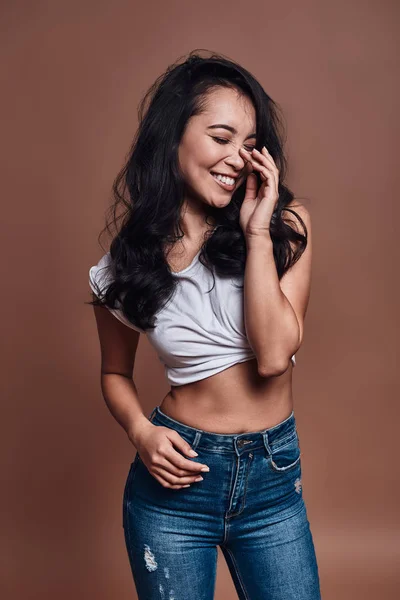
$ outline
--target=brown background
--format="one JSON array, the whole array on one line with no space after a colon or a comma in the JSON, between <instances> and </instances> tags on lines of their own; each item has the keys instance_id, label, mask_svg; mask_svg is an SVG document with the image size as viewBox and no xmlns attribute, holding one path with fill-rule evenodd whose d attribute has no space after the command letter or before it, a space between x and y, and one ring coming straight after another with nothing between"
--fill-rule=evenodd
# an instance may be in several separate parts
<instances>
[{"instance_id":1,"label":"brown background","mask_svg":"<svg viewBox=\"0 0 400 600\"><path fill-rule=\"evenodd\" d=\"M127 599L135 596L123 539L121 501L123 484L135 450L104 404L100 391L98 339L91 307L83 304L89 298L88 270L104 252L96 243L109 201L111 182L122 163L136 128L138 102L151 83L169 64L196 47L224 53L249 68L284 110L288 131L289 185L305 202L312 215L314 243L313 283L304 339L294 372L295 409L303 452L303 488L319 561L323 600L397 599L400 565L398 447L399 392L398 375L398 239L399 225L398 128L399 6L395 1L265 2L138 3L119 0L13 1L1 5L2 68L2 199L3 285L2 420L1 568L3 599ZM134 376L147 414L168 391L162 367L145 337L141 337ZM216 600L236 597L224 558L219 554Z\"/></svg>"}]
</instances>

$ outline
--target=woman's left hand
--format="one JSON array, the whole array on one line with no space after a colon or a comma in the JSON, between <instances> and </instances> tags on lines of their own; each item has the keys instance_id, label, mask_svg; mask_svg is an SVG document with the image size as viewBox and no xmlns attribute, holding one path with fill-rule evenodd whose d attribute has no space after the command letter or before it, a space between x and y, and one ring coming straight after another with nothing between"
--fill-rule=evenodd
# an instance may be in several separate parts
<instances>
[{"instance_id":1,"label":"woman's left hand","mask_svg":"<svg viewBox=\"0 0 400 600\"><path fill-rule=\"evenodd\" d=\"M255 149L251 152L241 149L243 158L248 161L253 170L258 171L263 182L257 193L257 177L253 172L247 176L245 197L241 207L239 222L243 231L246 236L252 236L254 235L266 237L270 236L269 230L271 218L276 206L279 196L278 192L279 172L272 157L263 145L262 153Z\"/></svg>"}]
</instances>

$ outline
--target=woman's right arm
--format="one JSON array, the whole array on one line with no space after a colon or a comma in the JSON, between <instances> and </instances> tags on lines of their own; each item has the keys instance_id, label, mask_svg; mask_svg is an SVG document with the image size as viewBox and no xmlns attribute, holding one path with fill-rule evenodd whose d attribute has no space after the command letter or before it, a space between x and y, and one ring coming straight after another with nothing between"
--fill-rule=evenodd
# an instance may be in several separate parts
<instances>
[{"instance_id":1,"label":"woman's right arm","mask_svg":"<svg viewBox=\"0 0 400 600\"><path fill-rule=\"evenodd\" d=\"M129 439L139 452L142 460L150 472L165 487L178 488L193 482L204 464L187 459L176 451L173 446L187 456L195 456L189 444L173 429L153 425L143 412L133 378L134 363L139 340L140 332L128 327L118 319L105 307L93 306L97 327L101 352L101 390L108 409L127 434Z\"/></svg>"},{"instance_id":2,"label":"woman's right arm","mask_svg":"<svg viewBox=\"0 0 400 600\"><path fill-rule=\"evenodd\" d=\"M136 448L135 435L141 428L151 424L144 414L139 401L137 389L133 380L133 372L136 353L141 332L129 328L116 318L105 307L93 306L98 333L101 353L101 388L103 396L108 408L113 416L126 432L128 437Z\"/></svg>"}]
</instances>

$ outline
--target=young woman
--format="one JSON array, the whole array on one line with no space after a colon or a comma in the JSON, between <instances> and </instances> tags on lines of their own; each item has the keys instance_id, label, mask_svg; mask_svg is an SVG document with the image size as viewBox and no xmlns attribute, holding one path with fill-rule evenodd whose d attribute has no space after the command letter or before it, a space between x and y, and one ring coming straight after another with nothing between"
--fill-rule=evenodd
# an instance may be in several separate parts
<instances>
[{"instance_id":1,"label":"young woman","mask_svg":"<svg viewBox=\"0 0 400 600\"><path fill-rule=\"evenodd\" d=\"M240 599L258 600L319 600L319 576L312 536L302 493L300 447L293 408L292 379L295 355L302 343L311 279L311 230L309 213L284 183L286 162L278 107L248 70L216 53L205 59L194 51L184 62L169 67L148 92L140 105L138 130L127 161L114 183L114 222L123 219L108 251L89 272L101 350L101 384L105 402L137 450L128 474L123 497L123 522L127 551L139 599L212 600L217 566L217 545L223 551ZM133 366L140 333L146 333L162 361L171 390L149 416L144 415L133 379ZM116 218L120 205L124 211Z\"/></svg>"}]
</instances>

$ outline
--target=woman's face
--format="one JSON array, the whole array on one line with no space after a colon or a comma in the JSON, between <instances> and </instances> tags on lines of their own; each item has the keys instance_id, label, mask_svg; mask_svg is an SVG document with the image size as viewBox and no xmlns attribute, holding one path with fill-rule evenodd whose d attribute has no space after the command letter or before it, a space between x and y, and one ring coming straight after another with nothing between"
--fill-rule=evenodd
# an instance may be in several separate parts
<instances>
[{"instance_id":1,"label":"woman's face","mask_svg":"<svg viewBox=\"0 0 400 600\"><path fill-rule=\"evenodd\" d=\"M252 169L240 155L239 149L244 148L250 151L256 146L256 115L254 106L248 96L239 96L237 91L227 88L219 87L208 93L208 107L202 114L194 116L190 119L180 143L178 155L181 170L184 176L186 184L185 202L190 204L202 202L220 209L229 203L235 190L242 184ZM216 174L225 175L234 179L217 180Z\"/></svg>"}]
</instances>

